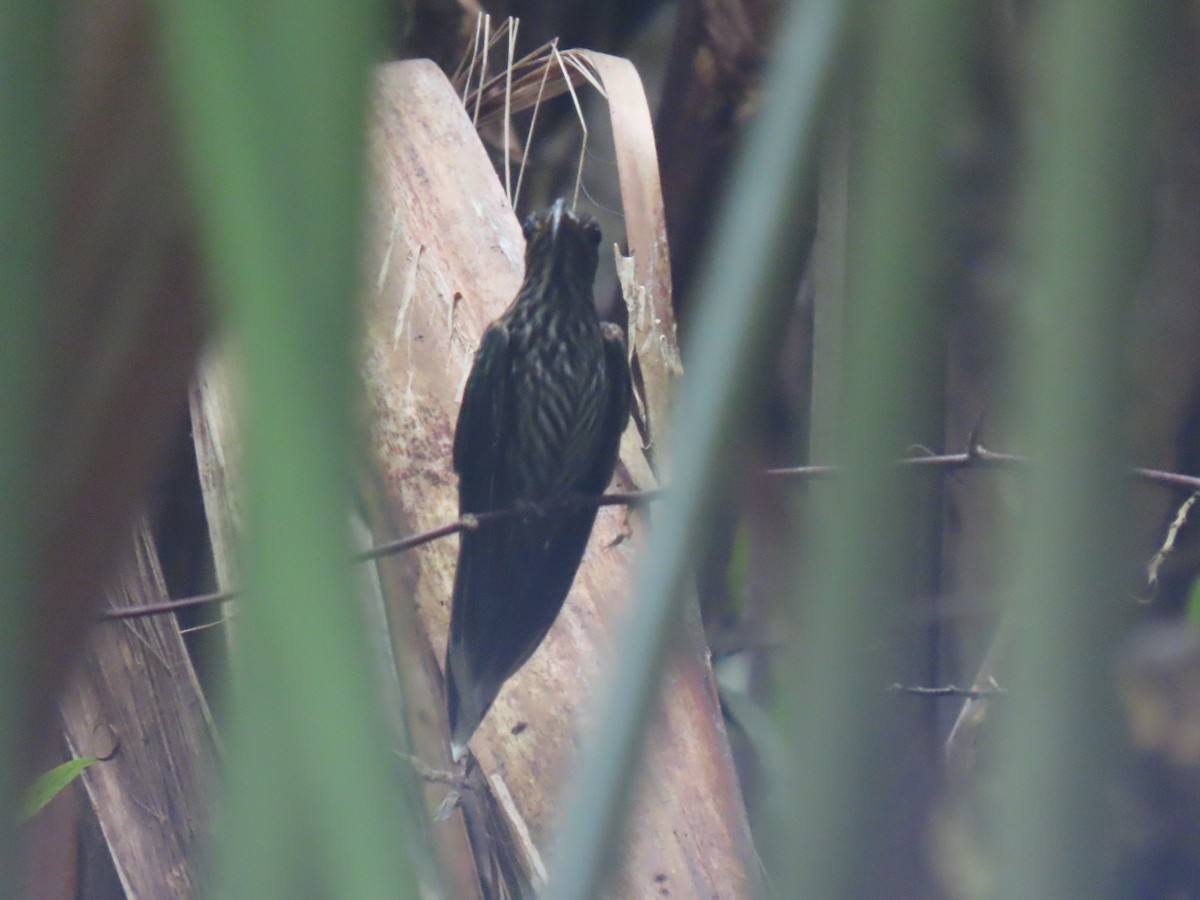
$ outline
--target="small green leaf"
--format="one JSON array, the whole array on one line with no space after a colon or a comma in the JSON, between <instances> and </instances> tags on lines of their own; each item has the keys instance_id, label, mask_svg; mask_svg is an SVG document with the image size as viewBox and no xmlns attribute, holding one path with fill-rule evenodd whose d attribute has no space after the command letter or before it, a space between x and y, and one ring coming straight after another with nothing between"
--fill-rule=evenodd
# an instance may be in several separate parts
<instances>
[{"instance_id":1,"label":"small green leaf","mask_svg":"<svg viewBox=\"0 0 1200 900\"><path fill-rule=\"evenodd\" d=\"M86 769L101 760L94 757L85 757L70 760L48 771L37 778L26 794L21 815L23 820L29 819L44 807Z\"/></svg>"},{"instance_id":2,"label":"small green leaf","mask_svg":"<svg viewBox=\"0 0 1200 900\"><path fill-rule=\"evenodd\" d=\"M1186 608L1186 617L1188 622L1194 626L1200 626L1200 579L1195 579L1192 583L1188 591L1188 596Z\"/></svg>"}]
</instances>

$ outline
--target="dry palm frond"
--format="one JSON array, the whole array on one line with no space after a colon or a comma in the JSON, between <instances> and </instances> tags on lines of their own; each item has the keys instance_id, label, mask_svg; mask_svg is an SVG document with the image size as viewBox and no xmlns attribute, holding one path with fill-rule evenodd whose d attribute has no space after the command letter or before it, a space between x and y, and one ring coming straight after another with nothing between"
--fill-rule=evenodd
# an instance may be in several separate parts
<instances>
[{"instance_id":1,"label":"dry palm frond","mask_svg":"<svg viewBox=\"0 0 1200 900\"><path fill-rule=\"evenodd\" d=\"M390 262L365 298L367 330L364 376L372 419L365 504L379 536L432 527L453 514L456 498L447 453L462 382L485 324L499 315L519 288L521 235L499 178L462 111L463 85L450 86L432 64L410 61L382 70L373 155L378 180L374 258ZM593 552L586 555L565 611L551 636L502 693L472 742L472 752L489 781L437 826L435 848L444 877L456 878L453 896L478 896L477 877L485 880L491 896L521 892L541 878L539 859L553 838L560 790L572 761L579 713L603 676L608 639L629 595L629 574L643 524L610 511L598 519ZM745 816L725 741L698 617L692 615L681 638L660 723L650 738L645 785L630 819L639 823L613 872L618 896L639 896L657 873L671 873L673 894L747 896L755 876L739 861L749 857ZM652 128L638 74L627 60L578 50L581 62L609 95L627 236L635 256L634 279L651 312L630 318L659 330L661 341L634 337L646 371L652 398L670 376L657 362L662 341L672 345L668 266ZM409 706L413 753L437 769L446 752L437 656L448 630L448 596L454 568L453 546L429 543L412 554L381 561L379 568L395 630L396 657ZM503 115L503 97L474 99L479 83L513 84L508 111L518 108L522 79L537 79L527 90L535 98L541 79L560 81L578 70L568 53L545 51L552 63L513 65L511 76L496 71L480 79L482 62L462 66L472 73L466 108ZM619 486L633 488L652 484L636 434L626 433ZM512 47L506 33L480 25L480 46ZM446 788L425 784L428 807L438 809Z\"/></svg>"},{"instance_id":2,"label":"dry palm frond","mask_svg":"<svg viewBox=\"0 0 1200 900\"><path fill-rule=\"evenodd\" d=\"M587 50L561 50L554 42L515 60L514 24L479 21L474 48L449 86L434 66L416 61L392 65L383 71L374 154L379 183L376 258L389 261L369 298L366 378L374 420L370 441L373 522L382 534L437 525L455 508L445 449L472 354L485 324L500 314L520 285L520 234L509 200L521 191L521 178L497 177L472 128L506 127L518 110L537 110L543 100L591 84L608 100L627 241L634 261L623 269L632 305L629 338L638 351L651 413L663 414L678 370L664 222L652 125L640 79L629 61ZM644 523L616 514L602 514L563 617L545 643L501 695L472 742L472 753L489 781L438 827L460 847L439 849L447 872L460 873L464 851L492 897L535 885L544 877L539 859L553 833L559 792L572 758L578 713L602 676L609 631L629 594L628 575ZM666 683L672 686L648 753L646 783L630 819L639 823L613 872L618 895L635 896L656 873L672 873L673 893L744 897L756 876L739 862L747 857L745 818L721 724L698 616L692 616ZM408 695L429 714L413 715L414 753L436 768L445 751L436 648L444 646L454 559L451 547L429 544L410 556L380 562L393 614L412 627L397 628L397 639L410 634L424 646L397 653ZM626 432L617 484L634 488L654 485L637 433ZM705 774L683 780L667 774L684 770ZM510 133L508 147L525 146ZM430 796L433 809L444 796Z\"/></svg>"},{"instance_id":3,"label":"dry palm frond","mask_svg":"<svg viewBox=\"0 0 1200 900\"><path fill-rule=\"evenodd\" d=\"M514 59L519 20L511 17L493 31L489 16L480 16L471 50L460 64L452 80L477 129L502 124L506 192L514 206L518 200L540 105L545 101L566 93L570 94L583 135L572 200L575 206L581 189L583 165L588 141L588 129L576 88L588 83L602 96L608 97L602 80L590 61L591 50L559 50L557 39L547 43L519 59ZM533 110L523 149L515 192L512 186L510 173L512 129L511 115L527 109ZM506 63L502 71L489 75L488 57L503 42L506 46Z\"/></svg>"},{"instance_id":4,"label":"dry palm frond","mask_svg":"<svg viewBox=\"0 0 1200 900\"><path fill-rule=\"evenodd\" d=\"M529 108L568 91L567 78L573 87L588 82L603 95L604 89L598 75L586 61L591 50L559 50L557 39L542 45L519 59L514 59L515 38L519 28L519 20L510 18L493 31L489 16L481 16L470 53L461 61L451 80L478 127L500 120L508 107L510 113ZM507 42L508 50L505 71L488 75L488 55L503 42ZM558 66L559 72L547 81L548 71Z\"/></svg>"}]
</instances>

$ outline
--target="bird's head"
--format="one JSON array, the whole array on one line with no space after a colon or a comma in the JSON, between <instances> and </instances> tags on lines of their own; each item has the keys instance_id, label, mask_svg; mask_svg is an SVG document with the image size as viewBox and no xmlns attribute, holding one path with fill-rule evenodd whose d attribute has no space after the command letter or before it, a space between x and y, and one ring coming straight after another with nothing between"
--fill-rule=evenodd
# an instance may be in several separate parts
<instances>
[{"instance_id":1,"label":"bird's head","mask_svg":"<svg viewBox=\"0 0 1200 900\"><path fill-rule=\"evenodd\" d=\"M560 197L548 210L530 215L523 224L523 232L526 239L526 280L532 272L541 272L553 279L568 279L580 283L589 290L598 265L598 251L601 235L598 223L589 215L566 209L564 202Z\"/></svg>"}]
</instances>

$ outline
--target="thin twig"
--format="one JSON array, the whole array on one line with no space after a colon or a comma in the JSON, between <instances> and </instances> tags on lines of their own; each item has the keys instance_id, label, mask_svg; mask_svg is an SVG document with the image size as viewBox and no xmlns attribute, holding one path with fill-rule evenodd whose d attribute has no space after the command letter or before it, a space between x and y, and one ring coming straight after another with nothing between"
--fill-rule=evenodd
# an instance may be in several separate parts
<instances>
[{"instance_id":1,"label":"thin twig","mask_svg":"<svg viewBox=\"0 0 1200 900\"><path fill-rule=\"evenodd\" d=\"M475 32L466 73L463 79L463 91L461 100L465 108L476 62L478 58L483 24L483 14L481 13L476 16ZM461 59L452 80L456 84L465 62Z\"/></svg>"},{"instance_id":2,"label":"thin twig","mask_svg":"<svg viewBox=\"0 0 1200 900\"><path fill-rule=\"evenodd\" d=\"M490 47L491 22L490 15L484 13L483 42L484 47L480 64L479 81L479 87L476 94L472 120L474 127L478 128L480 105L482 98L482 86L487 77L488 51Z\"/></svg>"},{"instance_id":3,"label":"thin twig","mask_svg":"<svg viewBox=\"0 0 1200 900\"><path fill-rule=\"evenodd\" d=\"M469 515L433 529L382 543L353 555L353 561L363 562L406 551L449 536L477 528L485 524L519 515L536 515L563 508L592 506L637 505L661 499L666 489L609 493L598 497L571 496L540 504L527 504L514 508ZM1025 469L1033 464L1028 457L991 451L976 445L969 451L952 454L924 454L897 460L896 466L941 471L955 471L965 469ZM227 591L145 606L105 610L98 615L101 620L124 619L173 612L187 608L228 601L236 597L237 591ZM1138 467L1130 471L1136 480L1162 487L1200 490L1200 477ZM844 468L834 464L767 469L761 476L768 479L815 479L841 474Z\"/></svg>"},{"instance_id":4,"label":"thin twig","mask_svg":"<svg viewBox=\"0 0 1200 900\"><path fill-rule=\"evenodd\" d=\"M159 603L125 608L104 610L97 618L101 620L111 620L130 619L159 614L173 613L181 610L230 601L238 596L238 590L229 590Z\"/></svg>"},{"instance_id":5,"label":"thin twig","mask_svg":"<svg viewBox=\"0 0 1200 900\"><path fill-rule=\"evenodd\" d=\"M991 451L979 446L965 452L949 454L922 454L897 460L895 465L907 468L925 468L938 470L977 469L1023 469L1032 464L1028 457ZM835 465L811 465L807 466L778 468L766 470L765 476L771 478L777 477L790 478L796 477L819 478L841 474L843 466ZM1134 470L1137 476L1151 470ZM1194 479L1199 485L1200 479Z\"/></svg>"},{"instance_id":6,"label":"thin twig","mask_svg":"<svg viewBox=\"0 0 1200 900\"><path fill-rule=\"evenodd\" d=\"M933 687L928 686L906 685L895 683L888 687L889 692L909 694L922 697L939 698L947 697L969 699L976 699L987 697L1003 696L1006 692L1003 688L998 687L981 689L963 688L952 685Z\"/></svg>"},{"instance_id":7,"label":"thin twig","mask_svg":"<svg viewBox=\"0 0 1200 900\"><path fill-rule=\"evenodd\" d=\"M543 70L536 97L532 110L528 131L523 150L521 164L518 175L517 184L512 198L510 202L514 210L517 208L531 144L538 114L550 69L552 59L548 56ZM557 48L557 38L550 44L551 48Z\"/></svg>"},{"instance_id":8,"label":"thin twig","mask_svg":"<svg viewBox=\"0 0 1200 900\"><path fill-rule=\"evenodd\" d=\"M572 495L541 504L526 504L513 508L466 515L455 521L423 532L384 542L354 554L350 559L354 562L365 562L400 553L455 534L478 529L482 525L520 515L542 515L558 509L576 507L632 506L660 499L662 492L661 488L643 491L615 492L596 497ZM105 610L97 616L101 621L138 618L151 615L171 613L184 609L229 601L237 597L238 591L230 590L143 606Z\"/></svg>"},{"instance_id":9,"label":"thin twig","mask_svg":"<svg viewBox=\"0 0 1200 900\"><path fill-rule=\"evenodd\" d=\"M1200 490L1200 477L1138 467L1132 470L1133 475L1136 479L1161 486L1183 488L1194 492Z\"/></svg>"},{"instance_id":10,"label":"thin twig","mask_svg":"<svg viewBox=\"0 0 1200 900\"><path fill-rule=\"evenodd\" d=\"M1155 553L1147 567L1147 578L1148 596L1141 599L1145 603L1150 603L1158 589L1159 573L1161 567L1169 555L1173 552L1178 535L1183 526L1186 522L1191 509L1200 496L1200 492L1193 492L1181 505L1176 513L1159 550Z\"/></svg>"},{"instance_id":11,"label":"thin twig","mask_svg":"<svg viewBox=\"0 0 1200 900\"><path fill-rule=\"evenodd\" d=\"M363 562L402 552L436 540L466 531L476 530L482 525L518 515L539 515L563 508L596 506L635 505L660 499L662 492L661 488L643 491L615 492L596 497L572 495L541 504L527 504L515 508L465 515L458 520L428 531L385 542L355 554L352 558L357 562Z\"/></svg>"},{"instance_id":12,"label":"thin twig","mask_svg":"<svg viewBox=\"0 0 1200 900\"><path fill-rule=\"evenodd\" d=\"M552 53L560 69L567 89L574 105L582 133L582 142L571 206L572 210L577 206L589 134L586 120L581 107L580 102L570 75L567 70L561 54L555 46Z\"/></svg>"},{"instance_id":13,"label":"thin twig","mask_svg":"<svg viewBox=\"0 0 1200 900\"><path fill-rule=\"evenodd\" d=\"M508 23L507 62L505 73L506 78L503 132L503 153L505 164L505 193L511 208L515 209L514 197L511 180L511 158L510 151L512 76L517 34L519 25L519 20L509 17Z\"/></svg>"}]
</instances>

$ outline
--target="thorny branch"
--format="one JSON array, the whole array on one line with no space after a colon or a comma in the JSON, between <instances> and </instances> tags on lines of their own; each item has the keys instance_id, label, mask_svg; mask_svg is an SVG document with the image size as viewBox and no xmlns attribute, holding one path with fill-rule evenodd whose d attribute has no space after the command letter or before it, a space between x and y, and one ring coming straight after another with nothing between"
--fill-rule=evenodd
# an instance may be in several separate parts
<instances>
[{"instance_id":1,"label":"thorny branch","mask_svg":"<svg viewBox=\"0 0 1200 900\"><path fill-rule=\"evenodd\" d=\"M364 562L406 551L445 537L476 529L488 523L519 515L543 514L548 511L575 506L635 506L661 499L666 489L608 493L598 497L571 496L542 504L526 504L513 508L465 516L437 528L382 543L352 556L354 562ZM1030 468L1034 463L1026 456L990 451L979 444L964 452L949 454L922 454L898 460L895 464L901 468L924 469L941 472L952 472L965 469L1004 470L1019 470ZM97 616L101 620L126 619L172 612L232 600L238 592L231 590L145 606L104 610ZM1200 491L1200 477L1139 467L1131 470L1131 475L1140 482L1166 487ZM767 479L812 479L829 477L843 473L843 467L836 465L809 465L805 466L768 469L760 475Z\"/></svg>"}]
</instances>

